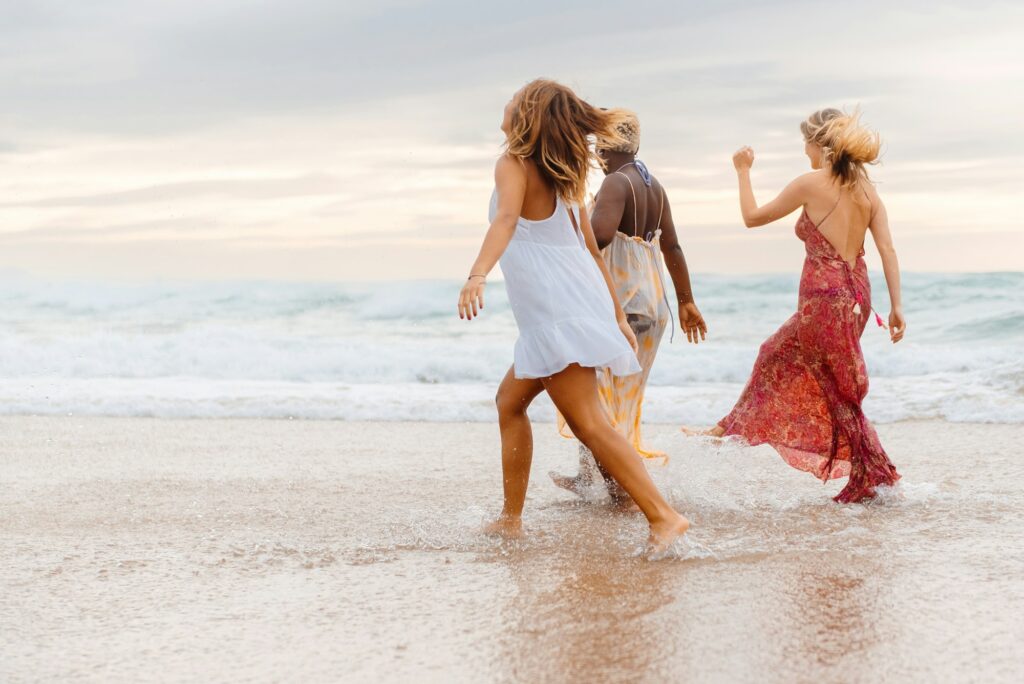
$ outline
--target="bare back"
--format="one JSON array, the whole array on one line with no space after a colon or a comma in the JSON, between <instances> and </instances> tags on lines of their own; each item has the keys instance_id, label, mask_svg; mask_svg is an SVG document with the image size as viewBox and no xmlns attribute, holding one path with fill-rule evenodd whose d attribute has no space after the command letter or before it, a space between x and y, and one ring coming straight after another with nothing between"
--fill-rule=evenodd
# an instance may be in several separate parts
<instances>
[{"instance_id":1,"label":"bare back","mask_svg":"<svg viewBox=\"0 0 1024 684\"><path fill-rule=\"evenodd\" d=\"M614 172L623 176L630 186L624 210L618 227L618 231L630 236L638 236L642 237L648 232L654 230L660 225L665 203L665 193L659 181L651 175L651 185L647 186L636 167L631 164Z\"/></svg>"},{"instance_id":2,"label":"bare back","mask_svg":"<svg viewBox=\"0 0 1024 684\"><path fill-rule=\"evenodd\" d=\"M804 207L808 217L839 255L848 263L853 263L862 252L866 233L869 228L877 204L875 189L868 183L862 180L855 186L840 189L827 171L819 171L811 188L810 196Z\"/></svg>"},{"instance_id":3,"label":"bare back","mask_svg":"<svg viewBox=\"0 0 1024 684\"><path fill-rule=\"evenodd\" d=\"M550 218L554 214L557 205L555 191L543 177L534 162L524 159L523 164L527 178L526 190L520 215L526 220L538 221Z\"/></svg>"}]
</instances>

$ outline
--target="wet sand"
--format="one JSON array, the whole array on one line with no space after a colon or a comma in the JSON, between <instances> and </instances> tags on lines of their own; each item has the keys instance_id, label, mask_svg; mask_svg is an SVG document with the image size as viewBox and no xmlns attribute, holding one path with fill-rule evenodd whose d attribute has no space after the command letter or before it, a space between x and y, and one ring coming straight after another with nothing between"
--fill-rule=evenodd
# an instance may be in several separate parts
<instances>
[{"instance_id":1,"label":"wet sand","mask_svg":"<svg viewBox=\"0 0 1024 684\"><path fill-rule=\"evenodd\" d=\"M478 526L501 507L496 425L470 424L8 417L0 420L0 681L526 681L851 682L1022 681L1024 675L1024 536L1021 531L1024 426L921 422L878 426L883 442L905 479L898 491L871 505L837 506L828 497L840 489L789 469L772 451L684 439L674 426L649 426L650 442L673 455L670 465L650 470L694 524L690 542L671 560L651 562L632 556L645 535L642 518L595 503L580 503L550 483L546 471L575 469L575 447L547 425L535 426L537 445L524 542L508 543L480 536Z\"/></svg>"}]
</instances>

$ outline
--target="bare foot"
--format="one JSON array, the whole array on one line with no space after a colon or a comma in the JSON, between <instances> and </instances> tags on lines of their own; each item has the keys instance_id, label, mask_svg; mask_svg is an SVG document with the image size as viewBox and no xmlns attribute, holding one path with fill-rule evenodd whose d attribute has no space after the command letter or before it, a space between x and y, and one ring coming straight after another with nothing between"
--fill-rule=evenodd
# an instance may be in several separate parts
<instances>
[{"instance_id":1,"label":"bare foot","mask_svg":"<svg viewBox=\"0 0 1024 684\"><path fill-rule=\"evenodd\" d=\"M564 476L550 470L549 476L557 486L570 492L584 499L587 488L587 484L580 475L574 477Z\"/></svg>"},{"instance_id":2,"label":"bare foot","mask_svg":"<svg viewBox=\"0 0 1024 684\"><path fill-rule=\"evenodd\" d=\"M485 535L498 536L508 539L519 539L524 537L522 522L520 517L513 517L501 516L483 527L483 532Z\"/></svg>"},{"instance_id":3,"label":"bare foot","mask_svg":"<svg viewBox=\"0 0 1024 684\"><path fill-rule=\"evenodd\" d=\"M687 532L690 525L689 521L682 515L675 513L674 517L669 518L662 522L651 525L646 556L650 558L664 552L680 537Z\"/></svg>"},{"instance_id":4,"label":"bare foot","mask_svg":"<svg viewBox=\"0 0 1024 684\"><path fill-rule=\"evenodd\" d=\"M703 430L698 429L687 426L682 426L681 431L688 436L707 437L720 438L725 434L725 429L717 425L711 428Z\"/></svg>"}]
</instances>

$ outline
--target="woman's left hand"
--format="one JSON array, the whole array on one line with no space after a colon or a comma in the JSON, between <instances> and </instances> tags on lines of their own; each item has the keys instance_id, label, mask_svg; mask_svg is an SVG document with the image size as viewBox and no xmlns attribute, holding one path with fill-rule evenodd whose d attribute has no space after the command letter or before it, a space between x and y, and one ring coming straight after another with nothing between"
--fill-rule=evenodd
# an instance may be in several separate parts
<instances>
[{"instance_id":1,"label":"woman's left hand","mask_svg":"<svg viewBox=\"0 0 1024 684\"><path fill-rule=\"evenodd\" d=\"M889 328L892 342L896 343L903 339L906 328L906 322L901 308L895 308L890 312L889 319Z\"/></svg>"},{"instance_id":2,"label":"woman's left hand","mask_svg":"<svg viewBox=\"0 0 1024 684\"><path fill-rule=\"evenodd\" d=\"M688 341L697 344L706 339L707 330L707 326L699 310L693 302L678 305L679 321L680 325L685 333Z\"/></svg>"},{"instance_id":3,"label":"woman's left hand","mask_svg":"<svg viewBox=\"0 0 1024 684\"><path fill-rule=\"evenodd\" d=\"M484 306L484 290L486 283L485 278L475 276L469 278L461 290L458 303L458 308L460 319L472 320Z\"/></svg>"},{"instance_id":4,"label":"woman's left hand","mask_svg":"<svg viewBox=\"0 0 1024 684\"><path fill-rule=\"evenodd\" d=\"M623 318L618 321L620 330L629 343L634 353L638 353L638 343L635 334L629 325L627 319Z\"/></svg>"}]
</instances>

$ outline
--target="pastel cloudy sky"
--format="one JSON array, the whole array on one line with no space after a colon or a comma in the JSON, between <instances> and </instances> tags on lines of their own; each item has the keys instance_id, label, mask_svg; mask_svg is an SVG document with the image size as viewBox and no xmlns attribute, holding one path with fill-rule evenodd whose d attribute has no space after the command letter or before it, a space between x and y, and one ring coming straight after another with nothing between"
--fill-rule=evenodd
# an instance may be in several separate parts
<instances>
[{"instance_id":1,"label":"pastel cloudy sky","mask_svg":"<svg viewBox=\"0 0 1024 684\"><path fill-rule=\"evenodd\" d=\"M536 75L560 79L597 105L630 107L640 114L644 131L641 156L668 187L688 257L697 272L747 272L797 269L802 255L789 220L749 233L740 224L730 157L736 147L749 143L759 153L753 180L762 200L807 168L797 127L806 113L823 106L862 106L865 120L885 137L883 164L875 170L906 270L1024 270L1021 116L1024 106L1024 5L1018 2L630 2L527 0L511 3L397 0L349 1L52 1L0 3L0 269L62 276L349 279L464 276L484 231L502 108L511 92Z\"/></svg>"}]
</instances>

